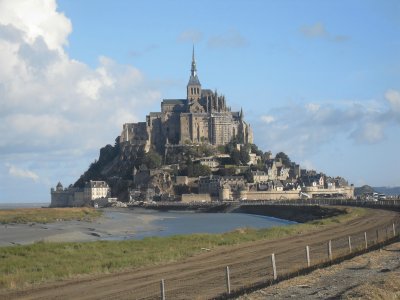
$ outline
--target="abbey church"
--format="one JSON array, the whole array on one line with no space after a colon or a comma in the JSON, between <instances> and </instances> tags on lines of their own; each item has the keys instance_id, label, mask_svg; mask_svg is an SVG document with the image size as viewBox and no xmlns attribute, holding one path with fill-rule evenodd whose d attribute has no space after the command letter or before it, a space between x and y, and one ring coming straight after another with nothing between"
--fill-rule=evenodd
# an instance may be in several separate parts
<instances>
[{"instance_id":1,"label":"abbey church","mask_svg":"<svg viewBox=\"0 0 400 300\"><path fill-rule=\"evenodd\" d=\"M214 145L225 145L235 138L242 143L253 143L253 135L251 127L244 120L243 111L238 112L234 112L227 106L225 97L209 89L203 89L197 74L197 70L195 57L193 48L192 59L191 72L186 92L186 99L164 99L161 104L161 112L152 112L146 116L146 122L130 123L124 124L120 139L120 143L133 146L143 146L147 152L151 147L162 152L166 145L175 145L195 143L208 143Z\"/></svg>"}]
</instances>

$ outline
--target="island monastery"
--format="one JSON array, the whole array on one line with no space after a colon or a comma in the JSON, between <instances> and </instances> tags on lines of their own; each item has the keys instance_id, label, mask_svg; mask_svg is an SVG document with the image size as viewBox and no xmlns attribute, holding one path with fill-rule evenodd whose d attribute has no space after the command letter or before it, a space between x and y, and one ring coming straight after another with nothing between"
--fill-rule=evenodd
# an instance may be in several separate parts
<instances>
[{"instance_id":1,"label":"island monastery","mask_svg":"<svg viewBox=\"0 0 400 300\"><path fill-rule=\"evenodd\" d=\"M147 152L152 146L161 153L164 149L165 145L175 145L189 143L194 143L207 142L214 145L224 145L230 142L234 137L243 143L253 143L253 134L250 125L245 122L243 118L243 111L238 112L234 112L227 106L225 97L209 89L203 89L197 74L196 62L193 48L190 78L187 87L187 94L186 99L164 99L161 104L161 112L152 112L146 116L146 122L130 123L124 124L120 139L120 143L136 146L144 146Z\"/></svg>"},{"instance_id":2,"label":"island monastery","mask_svg":"<svg viewBox=\"0 0 400 300\"><path fill-rule=\"evenodd\" d=\"M105 206L124 200L123 206L127 202L144 201L180 201L184 202L246 200L272 200L327 197L354 198L354 186L349 184L341 177L329 177L322 173L300 169L299 165L293 162L284 163L282 159L277 157L273 158L271 153L260 153L250 147L253 142L253 133L249 124L244 121L243 111L233 112L227 104L225 97L209 89L203 89L197 74L196 62L193 48L190 77L186 89L186 99L164 99L161 103L161 112L150 112L145 122L123 124L121 135L116 140L115 146L108 145L100 150L99 162L92 163L93 169L102 168L99 172L86 178L82 185L77 184L64 188L61 183L51 190L51 207L96 205ZM198 173L189 175L189 166L185 167L186 160L181 164L174 162L167 164L164 157L164 165L151 168L142 164L137 168L134 163L140 150L146 152L153 150L167 157L167 153L179 152L188 147L197 147L207 145L214 150L232 142L236 147L232 153L214 153L206 157L189 157L193 167L205 166L206 174ZM241 158L233 164L233 153L240 153L248 151L248 159ZM113 186L119 191L112 193ZM118 198L111 198L112 194Z\"/></svg>"}]
</instances>

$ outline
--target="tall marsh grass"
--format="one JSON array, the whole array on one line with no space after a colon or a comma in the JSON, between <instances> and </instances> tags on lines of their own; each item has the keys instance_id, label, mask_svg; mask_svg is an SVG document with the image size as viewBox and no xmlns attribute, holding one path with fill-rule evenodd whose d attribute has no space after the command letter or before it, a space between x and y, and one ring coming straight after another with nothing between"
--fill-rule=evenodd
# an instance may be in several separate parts
<instances>
[{"instance_id":1,"label":"tall marsh grass","mask_svg":"<svg viewBox=\"0 0 400 300\"><path fill-rule=\"evenodd\" d=\"M61 221L70 220L80 220L91 221L98 217L102 214L101 211L90 208L24 208L22 209L0 210L0 224L6 224L15 223L19 224L30 223L48 223L63 220Z\"/></svg>"}]
</instances>

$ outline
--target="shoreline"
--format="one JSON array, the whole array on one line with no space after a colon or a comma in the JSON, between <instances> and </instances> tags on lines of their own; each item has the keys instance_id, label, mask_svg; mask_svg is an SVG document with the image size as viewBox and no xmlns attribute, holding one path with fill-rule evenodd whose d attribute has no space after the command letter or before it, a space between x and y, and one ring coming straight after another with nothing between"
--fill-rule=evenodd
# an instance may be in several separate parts
<instances>
[{"instance_id":1,"label":"shoreline","mask_svg":"<svg viewBox=\"0 0 400 300\"><path fill-rule=\"evenodd\" d=\"M154 233L154 236L163 236L170 235L163 232L166 229L156 222L169 217L164 215L156 215L151 211L164 212L185 212L202 213L206 212L215 214L222 213L233 213L255 215L272 218L283 221L303 223L309 221L345 214L345 210L336 208L314 207L285 206L284 208L276 206L261 207L255 206L229 207L227 204L221 206L215 207L211 210L205 211L201 208L191 207L190 211L187 207L171 207L167 210L150 207L120 208L106 208L102 209L103 215L93 221L80 221L76 220L68 221L62 221L43 224L39 223L17 224L6 224L0 225L0 247L19 245L25 245L43 242L81 242L104 241L115 241L137 239L141 239ZM238 228L247 227L247 224L235 226ZM187 233L178 233L175 234L192 234L197 232Z\"/></svg>"},{"instance_id":2,"label":"shoreline","mask_svg":"<svg viewBox=\"0 0 400 300\"><path fill-rule=\"evenodd\" d=\"M259 268L260 261L267 264L270 259L270 253L277 253L281 272L291 271L298 260L298 253L304 253L304 245L310 245L314 250L316 244L324 245L328 239L340 239L366 231L375 234L375 229L398 219L398 214L394 212L375 210L360 211L357 207L352 213L315 222L260 230L244 229L222 234L187 235L164 238L147 239L140 241L131 240L112 243L74 243L70 244L58 243L39 244L9 250L1 247L9 257L5 262L12 266L14 259L22 265L18 272L3 279L4 294L0 290L0 295L5 295L9 298L20 298L25 295L57 295L61 293L68 298L77 298L84 291L101 298L107 295L130 295L143 293L148 296L149 289L148 282L158 282L160 278L168 278L169 285L179 290L179 282L186 281L190 287L190 295L199 295L203 293L210 298L219 292L198 287L198 278L204 278L207 286L213 284L221 275L227 265L237 265L232 269L237 270L238 265L245 268L250 268L250 273L244 272L253 278L251 271L253 267ZM44 267L45 273L37 273L35 267ZM22 290L10 291L18 287L27 287ZM130 282L129 292L126 289L126 281ZM49 260L56 262L49 265ZM107 294L102 294L105 287ZM121 294L122 290L128 292ZM190 277L186 276L189 271Z\"/></svg>"},{"instance_id":3,"label":"shoreline","mask_svg":"<svg viewBox=\"0 0 400 300\"><path fill-rule=\"evenodd\" d=\"M116 239L120 236L132 236L136 234L141 230L145 231L157 228L151 223L158 219L156 216L148 215L138 215L131 217L127 210L118 208L108 208L103 210L104 214L94 221L64 221L42 224L38 223L18 224L4 224L0 225L0 247L18 245L24 245L41 242L86 242L111 239Z\"/></svg>"}]
</instances>

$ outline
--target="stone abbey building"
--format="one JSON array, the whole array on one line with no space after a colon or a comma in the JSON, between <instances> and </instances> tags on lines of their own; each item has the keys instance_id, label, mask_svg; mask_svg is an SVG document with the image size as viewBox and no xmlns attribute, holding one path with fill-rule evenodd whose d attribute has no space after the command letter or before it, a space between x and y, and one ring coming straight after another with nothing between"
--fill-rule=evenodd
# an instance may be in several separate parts
<instances>
[{"instance_id":1,"label":"stone abbey building","mask_svg":"<svg viewBox=\"0 0 400 300\"><path fill-rule=\"evenodd\" d=\"M224 145L230 142L233 138L237 138L240 143L253 143L253 134L250 125L245 122L243 116L243 111L238 112L234 112L227 106L225 97L209 89L203 89L197 74L196 62L193 49L191 69L191 73L187 87L186 99L164 99L161 104L161 112L152 112L146 116L146 122L130 123L124 123L119 142L125 146L143 146L147 152L152 146L159 152L163 151L166 145L179 145L189 143L208 143L214 145Z\"/></svg>"}]
</instances>

